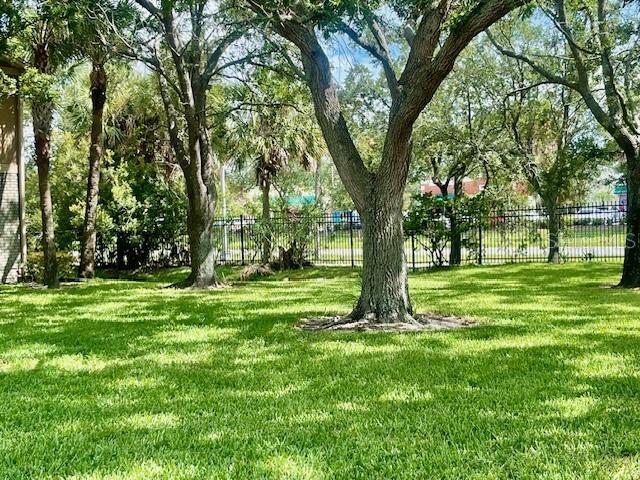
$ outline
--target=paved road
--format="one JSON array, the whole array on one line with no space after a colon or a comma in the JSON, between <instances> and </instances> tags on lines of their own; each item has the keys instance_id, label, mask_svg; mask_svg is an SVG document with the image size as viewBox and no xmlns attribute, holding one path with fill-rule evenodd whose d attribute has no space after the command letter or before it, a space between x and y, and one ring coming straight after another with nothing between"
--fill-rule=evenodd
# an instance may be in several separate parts
<instances>
[{"instance_id":1,"label":"paved road","mask_svg":"<svg viewBox=\"0 0 640 480\"><path fill-rule=\"evenodd\" d=\"M505 263L530 260L544 260L547 255L547 249L536 247L528 247L524 249L497 247L483 248L483 263ZM624 258L624 247L567 247L561 248L562 255L572 259L597 260L607 258ZM360 263L362 258L362 248L354 247L353 251L348 248L319 249L319 257L317 261L312 249L310 256L312 261L319 265L341 264L349 265L352 257L356 263ZM425 265L430 263L431 257L429 252L417 248L415 255L416 265ZM241 257L241 249L229 249L227 258L237 262ZM254 251L245 250L245 259L248 263L254 256ZM407 260L412 263L412 254L411 249L405 249ZM449 257L449 249L444 249L444 259ZM463 259L469 256L467 250L463 248Z\"/></svg>"}]
</instances>

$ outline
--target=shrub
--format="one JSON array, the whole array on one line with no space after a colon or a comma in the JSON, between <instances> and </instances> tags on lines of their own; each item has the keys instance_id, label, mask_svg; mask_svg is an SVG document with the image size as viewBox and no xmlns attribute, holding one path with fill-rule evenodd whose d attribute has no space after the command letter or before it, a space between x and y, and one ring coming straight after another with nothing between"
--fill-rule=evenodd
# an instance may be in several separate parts
<instances>
[{"instance_id":1,"label":"shrub","mask_svg":"<svg viewBox=\"0 0 640 480\"><path fill-rule=\"evenodd\" d=\"M44 253L39 251L34 252L30 252L27 257L27 262L26 275L29 280L39 283L43 283L44 279ZM77 277L77 262L73 254L69 252L60 251L57 252L57 256L59 275L60 279L71 279Z\"/></svg>"},{"instance_id":2,"label":"shrub","mask_svg":"<svg viewBox=\"0 0 640 480\"><path fill-rule=\"evenodd\" d=\"M314 242L317 231L317 212L314 206L304 206L300 208L286 207L282 209L278 216L267 220L261 219L255 222L251 231L252 242L255 246L255 256L259 255L262 243L266 238L270 243L273 249L277 249L278 253L277 259L272 259L271 266L277 269L296 269L311 265L310 258L310 250Z\"/></svg>"},{"instance_id":3,"label":"shrub","mask_svg":"<svg viewBox=\"0 0 640 480\"><path fill-rule=\"evenodd\" d=\"M474 233L478 230L480 220L484 215L486 208L482 196L447 199L420 194L413 197L412 205L405 218L404 225L405 235L414 236L419 245L431 256L431 260L434 266L443 266L448 260L445 256L445 249L451 242L454 235L459 235L461 242L461 248L467 249L469 257L478 257L480 245L476 241Z\"/></svg>"}]
</instances>

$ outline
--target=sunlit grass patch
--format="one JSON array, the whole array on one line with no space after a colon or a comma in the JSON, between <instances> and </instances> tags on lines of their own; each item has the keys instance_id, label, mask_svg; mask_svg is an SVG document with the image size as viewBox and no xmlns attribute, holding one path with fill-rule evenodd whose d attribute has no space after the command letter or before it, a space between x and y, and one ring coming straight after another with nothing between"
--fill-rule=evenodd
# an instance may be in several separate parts
<instances>
[{"instance_id":1,"label":"sunlit grass patch","mask_svg":"<svg viewBox=\"0 0 640 480\"><path fill-rule=\"evenodd\" d=\"M349 269L309 269L298 272L281 272L266 280L236 283L237 272L226 270L231 288L202 292L163 288L186 273L184 269L145 275L144 281L104 280L67 286L57 293L28 287L0 287L0 478L14 479L381 478L501 479L505 478L594 479L639 479L640 431L640 292L601 288L617 281L619 265L520 265L421 272L410 276L412 299L417 312L435 312L475 319L479 325L469 329L408 334L375 333L303 332L292 327L303 318L347 313L358 296L357 272Z\"/></svg>"},{"instance_id":2,"label":"sunlit grass patch","mask_svg":"<svg viewBox=\"0 0 640 480\"><path fill-rule=\"evenodd\" d=\"M264 464L265 469L269 476L288 480L319 480L328 477L314 467L312 461L299 455L280 455L276 455L268 459Z\"/></svg>"},{"instance_id":3,"label":"sunlit grass patch","mask_svg":"<svg viewBox=\"0 0 640 480\"><path fill-rule=\"evenodd\" d=\"M86 357L82 355L64 355L52 358L43 365L44 368L53 368L69 372L94 372L102 370L108 365L108 362L94 356L90 356Z\"/></svg>"},{"instance_id":4,"label":"sunlit grass patch","mask_svg":"<svg viewBox=\"0 0 640 480\"><path fill-rule=\"evenodd\" d=\"M147 414L139 413L123 419L124 424L133 428L142 429L161 429L170 427L174 427L178 425L178 419L177 415L171 413Z\"/></svg>"}]
</instances>

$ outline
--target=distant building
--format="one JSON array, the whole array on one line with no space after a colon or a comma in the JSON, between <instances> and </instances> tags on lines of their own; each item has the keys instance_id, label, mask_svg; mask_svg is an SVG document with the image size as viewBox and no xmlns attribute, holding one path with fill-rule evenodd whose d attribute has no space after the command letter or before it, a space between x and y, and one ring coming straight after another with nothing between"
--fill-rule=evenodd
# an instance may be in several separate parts
<instances>
[{"instance_id":1,"label":"distant building","mask_svg":"<svg viewBox=\"0 0 640 480\"><path fill-rule=\"evenodd\" d=\"M22 116L20 99L16 96L0 97L0 283L12 283L18 281L22 269L26 263L26 235L24 201L24 164L22 158ZM21 71L21 67L0 56L0 69L9 76L16 78Z\"/></svg>"},{"instance_id":2,"label":"distant building","mask_svg":"<svg viewBox=\"0 0 640 480\"><path fill-rule=\"evenodd\" d=\"M473 196L483 191L486 184L486 180L481 178L477 179L467 179L463 180L462 187L464 195ZM420 190L422 194L430 194L434 196L441 196L442 194L440 188L431 181L426 181L421 183ZM454 194L454 183L452 180L448 187L448 197L451 198Z\"/></svg>"}]
</instances>

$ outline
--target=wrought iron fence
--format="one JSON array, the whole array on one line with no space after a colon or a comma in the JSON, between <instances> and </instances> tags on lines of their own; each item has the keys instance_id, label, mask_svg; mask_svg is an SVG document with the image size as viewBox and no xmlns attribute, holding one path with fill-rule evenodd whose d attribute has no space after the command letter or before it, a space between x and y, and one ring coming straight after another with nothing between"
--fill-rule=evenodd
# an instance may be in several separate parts
<instances>
[{"instance_id":1,"label":"wrought iron fence","mask_svg":"<svg viewBox=\"0 0 640 480\"><path fill-rule=\"evenodd\" d=\"M252 216L242 216L216 220L214 227L214 243L219 264L240 265L262 262L266 247L272 260L277 260L290 249L296 248L308 263L321 266L345 266L356 267L362 265L362 222L356 212L336 212L306 217L273 217L266 223ZM544 207L536 207L479 212L454 219L466 225L460 236L459 264L497 264L547 261L550 245L549 214ZM557 208L555 212L559 228L558 248L560 261L610 261L623 259L626 241L625 205L616 203L565 206ZM406 232L405 251L408 267L418 269L450 265L452 249L451 234L438 238L423 232ZM141 252L135 263L155 266L184 265L189 263L188 242L186 234ZM102 266L130 266L131 249L123 253L115 241L99 241L97 263ZM429 220L445 226L445 231L451 224L451 218L440 214Z\"/></svg>"}]
</instances>

